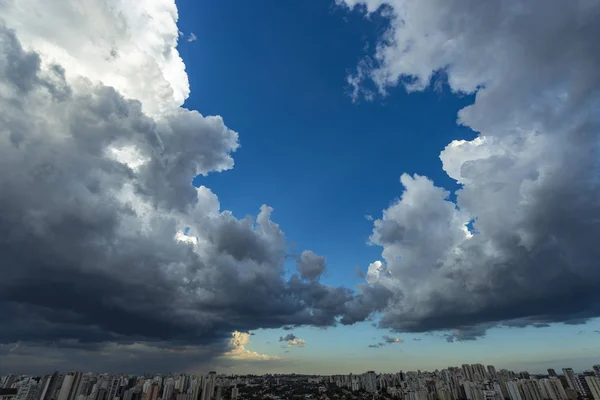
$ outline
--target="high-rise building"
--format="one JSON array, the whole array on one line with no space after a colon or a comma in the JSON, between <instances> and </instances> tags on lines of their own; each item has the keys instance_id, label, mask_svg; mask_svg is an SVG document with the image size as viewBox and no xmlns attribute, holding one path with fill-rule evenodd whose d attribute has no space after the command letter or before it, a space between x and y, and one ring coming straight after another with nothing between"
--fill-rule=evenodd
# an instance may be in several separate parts
<instances>
[{"instance_id":1,"label":"high-rise building","mask_svg":"<svg viewBox=\"0 0 600 400\"><path fill-rule=\"evenodd\" d=\"M589 397L593 395L591 395L591 391L586 380L586 374L577 374L576 377L578 381L583 393L586 397ZM593 376L591 373L589 375Z\"/></svg>"},{"instance_id":2,"label":"high-rise building","mask_svg":"<svg viewBox=\"0 0 600 400\"><path fill-rule=\"evenodd\" d=\"M181 374L183 375L180 375L175 385L176 390L180 393L183 393L184 391L185 379L185 375Z\"/></svg>"},{"instance_id":3,"label":"high-rise building","mask_svg":"<svg viewBox=\"0 0 600 400\"><path fill-rule=\"evenodd\" d=\"M530 376L529 372L525 371L521 371L520 373L519 371L519 378L528 380L529 378L530 380Z\"/></svg>"},{"instance_id":4,"label":"high-rise building","mask_svg":"<svg viewBox=\"0 0 600 400\"><path fill-rule=\"evenodd\" d=\"M71 387L71 389L68 396L68 400L76 400L76 396L78 395L82 377L84 375L80 372L75 372L73 375L73 381Z\"/></svg>"},{"instance_id":5,"label":"high-rise building","mask_svg":"<svg viewBox=\"0 0 600 400\"><path fill-rule=\"evenodd\" d=\"M564 376L567 381L569 388L570 388L578 393L582 395L584 395L584 391L581 385L572 368L562 368Z\"/></svg>"},{"instance_id":6,"label":"high-rise building","mask_svg":"<svg viewBox=\"0 0 600 400\"><path fill-rule=\"evenodd\" d=\"M120 381L119 377L111 376L108 381L107 396L107 400L114 400L117 395L118 391L120 387Z\"/></svg>"},{"instance_id":7,"label":"high-rise building","mask_svg":"<svg viewBox=\"0 0 600 400\"><path fill-rule=\"evenodd\" d=\"M56 383L58 379L58 372L54 372L54 373L50 375L46 375L41 382L38 392L37 399L35 400L50 400L53 393L56 389Z\"/></svg>"},{"instance_id":8,"label":"high-rise building","mask_svg":"<svg viewBox=\"0 0 600 400\"><path fill-rule=\"evenodd\" d=\"M37 381L31 378L29 378L23 381L22 381L19 387L15 400L34 400L36 396L37 392Z\"/></svg>"},{"instance_id":9,"label":"high-rise building","mask_svg":"<svg viewBox=\"0 0 600 400\"><path fill-rule=\"evenodd\" d=\"M596 377L600 379L600 365L594 365L593 368L594 373Z\"/></svg>"},{"instance_id":10,"label":"high-rise building","mask_svg":"<svg viewBox=\"0 0 600 400\"><path fill-rule=\"evenodd\" d=\"M547 382L549 380L545 378L538 381L540 389L540 392L543 399L557 400Z\"/></svg>"},{"instance_id":11,"label":"high-rise building","mask_svg":"<svg viewBox=\"0 0 600 400\"><path fill-rule=\"evenodd\" d=\"M0 387L5 388L11 388L13 383L15 382L16 378L13 374L10 374L5 377L4 377L1 385L0 386Z\"/></svg>"},{"instance_id":12,"label":"high-rise building","mask_svg":"<svg viewBox=\"0 0 600 400\"><path fill-rule=\"evenodd\" d=\"M365 390L369 392L373 392L377 391L377 380L376 375L374 371L369 371L365 373L363 377L364 381L364 386Z\"/></svg>"},{"instance_id":13,"label":"high-rise building","mask_svg":"<svg viewBox=\"0 0 600 400\"><path fill-rule=\"evenodd\" d=\"M214 392L216 384L216 372L212 371L211 371L205 379L201 396L201 400L211 400L214 395Z\"/></svg>"},{"instance_id":14,"label":"high-rise building","mask_svg":"<svg viewBox=\"0 0 600 400\"><path fill-rule=\"evenodd\" d=\"M485 367L481 364L473 364L472 367L474 374L475 380L480 381L484 380L486 378L487 374Z\"/></svg>"},{"instance_id":15,"label":"high-rise building","mask_svg":"<svg viewBox=\"0 0 600 400\"><path fill-rule=\"evenodd\" d=\"M492 380L496 378L497 375L495 367L493 365L489 365L487 366L488 378Z\"/></svg>"},{"instance_id":16,"label":"high-rise building","mask_svg":"<svg viewBox=\"0 0 600 400\"><path fill-rule=\"evenodd\" d=\"M565 390L565 388L562 382L559 378L554 378L550 380L554 388L558 394L559 399L565 400L569 398Z\"/></svg>"},{"instance_id":17,"label":"high-rise building","mask_svg":"<svg viewBox=\"0 0 600 400\"><path fill-rule=\"evenodd\" d=\"M556 377L557 375L555 369L550 368L550 369L546 370L548 371L548 375L551 377Z\"/></svg>"},{"instance_id":18,"label":"high-rise building","mask_svg":"<svg viewBox=\"0 0 600 400\"><path fill-rule=\"evenodd\" d=\"M523 400L521 395L520 392L518 384L516 381L511 380L507 382L506 386L508 391L510 400Z\"/></svg>"},{"instance_id":19,"label":"high-rise building","mask_svg":"<svg viewBox=\"0 0 600 400\"><path fill-rule=\"evenodd\" d=\"M93 385L89 395L88 394L87 400L96 400L98 395L99 389L99 384L97 383L93 384Z\"/></svg>"},{"instance_id":20,"label":"high-rise building","mask_svg":"<svg viewBox=\"0 0 600 400\"><path fill-rule=\"evenodd\" d=\"M231 400L236 400L239 395L239 390L237 386L234 386L232 389Z\"/></svg>"},{"instance_id":21,"label":"high-rise building","mask_svg":"<svg viewBox=\"0 0 600 400\"><path fill-rule=\"evenodd\" d=\"M69 395L71 391L75 377L73 374L67 374L64 378L58 395L58 399L56 400L67 400L69 399Z\"/></svg>"},{"instance_id":22,"label":"high-rise building","mask_svg":"<svg viewBox=\"0 0 600 400\"><path fill-rule=\"evenodd\" d=\"M171 400L174 394L175 386L172 380L170 380L166 382L164 386L162 399L165 400Z\"/></svg>"},{"instance_id":23,"label":"high-rise building","mask_svg":"<svg viewBox=\"0 0 600 400\"><path fill-rule=\"evenodd\" d=\"M464 364L461 366L465 377L466 378L469 380L472 380L473 378L473 374L471 366L467 364Z\"/></svg>"},{"instance_id":24,"label":"high-rise building","mask_svg":"<svg viewBox=\"0 0 600 400\"><path fill-rule=\"evenodd\" d=\"M145 399L148 400L156 400L158 399L158 395L159 389L158 383L152 383L148 390L147 390Z\"/></svg>"},{"instance_id":25,"label":"high-rise building","mask_svg":"<svg viewBox=\"0 0 600 400\"><path fill-rule=\"evenodd\" d=\"M80 383L74 397L74 399L78 400L82 395L85 399L86 398L90 392L92 385L92 375L88 374L84 374L81 378Z\"/></svg>"},{"instance_id":26,"label":"high-rise building","mask_svg":"<svg viewBox=\"0 0 600 400\"><path fill-rule=\"evenodd\" d=\"M193 392L193 400L200 400L200 396L202 388L201 383L203 381L199 380L194 384L192 394Z\"/></svg>"},{"instance_id":27,"label":"high-rise building","mask_svg":"<svg viewBox=\"0 0 600 400\"><path fill-rule=\"evenodd\" d=\"M567 400L567 396L565 391L560 380L554 378L548 379L544 378L539 381L540 389L543 399L558 400Z\"/></svg>"},{"instance_id":28,"label":"high-rise building","mask_svg":"<svg viewBox=\"0 0 600 400\"><path fill-rule=\"evenodd\" d=\"M467 400L475 400L473 397L473 392L472 387L474 384L469 380L465 380L467 381L462 382L462 386L464 390L464 394Z\"/></svg>"},{"instance_id":29,"label":"high-rise building","mask_svg":"<svg viewBox=\"0 0 600 400\"><path fill-rule=\"evenodd\" d=\"M539 385L537 381L533 379L526 379L519 382L521 394L525 396L525 400L541 400L543 399L541 394Z\"/></svg>"},{"instance_id":30,"label":"high-rise building","mask_svg":"<svg viewBox=\"0 0 600 400\"><path fill-rule=\"evenodd\" d=\"M572 368L563 368L562 371L563 371L563 375L567 383L569 388L573 390L576 390L575 380L575 376L574 372Z\"/></svg>"},{"instance_id":31,"label":"high-rise building","mask_svg":"<svg viewBox=\"0 0 600 400\"><path fill-rule=\"evenodd\" d=\"M585 379L590 392L590 394L593 398L595 400L600 400L600 380L598 377L594 376L586 376Z\"/></svg>"}]
</instances>

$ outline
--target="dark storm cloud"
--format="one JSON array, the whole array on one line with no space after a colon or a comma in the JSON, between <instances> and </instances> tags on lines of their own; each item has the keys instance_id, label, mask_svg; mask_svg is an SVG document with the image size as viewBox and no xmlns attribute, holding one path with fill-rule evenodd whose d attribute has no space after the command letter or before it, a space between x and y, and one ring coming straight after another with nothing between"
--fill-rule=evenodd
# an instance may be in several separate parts
<instances>
[{"instance_id":1,"label":"dark storm cloud","mask_svg":"<svg viewBox=\"0 0 600 400\"><path fill-rule=\"evenodd\" d=\"M364 4L371 13L384 4L399 12L390 14L390 29L368 62L363 63L349 81L359 96L365 80L371 80L384 94L389 86L402 85L409 91L428 89L435 72L444 71L451 91L476 94L473 104L459 111L458 122L480 134L474 141L452 141L440 155L444 171L462 187L456 192L456 204L448 200L450 194L422 175L402 175L403 194L375 221L371 242L382 247L383 264L370 268L360 295L352 301L345 321L349 323L366 318L370 312L383 312L378 326L404 332L449 331L446 340L473 340L495 326L521 327L530 325L541 327L554 323L578 324L600 315L600 269L596 266L600 255L600 187L598 183L600 122L596 111L600 100L600 9L598 2L520 1L495 2L430 0L422 1L339 0L349 6ZM479 23L464 24L465 19Z\"/></svg>"},{"instance_id":2,"label":"dark storm cloud","mask_svg":"<svg viewBox=\"0 0 600 400\"><path fill-rule=\"evenodd\" d=\"M24 51L14 33L1 25L0 30L0 185L0 308L0 343L25 342L21 347L56 346L74 355L76 351L136 351L131 360L152 353L157 359L168 350L209 358L228 349L226 341L234 331L304 325L331 326L352 295L347 289L326 287L313 279L309 281L294 277L289 281L283 279L286 244L283 232L270 218L273 209L263 205L257 217L239 220L220 209L217 197L207 187L194 188L189 184L195 175L228 169L232 163L230 153L237 149L237 134L226 127L220 117L205 117L196 112L178 108L165 117L153 119L144 114L138 101L126 100L112 88L80 79L67 82L61 66L43 66L37 53ZM135 149L128 159L117 154Z\"/></svg>"}]
</instances>

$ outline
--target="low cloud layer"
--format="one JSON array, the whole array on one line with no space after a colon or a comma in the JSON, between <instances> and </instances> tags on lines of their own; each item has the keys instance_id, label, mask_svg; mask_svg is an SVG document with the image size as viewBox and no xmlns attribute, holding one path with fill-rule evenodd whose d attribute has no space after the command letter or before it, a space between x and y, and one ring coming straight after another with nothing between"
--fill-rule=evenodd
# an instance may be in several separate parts
<instances>
[{"instance_id":1,"label":"low cloud layer","mask_svg":"<svg viewBox=\"0 0 600 400\"><path fill-rule=\"evenodd\" d=\"M401 178L403 189L398 199L375 222L370 242L381 247L383 260L372 264L360 293L345 318L346 324L366 318L372 311L383 311L380 326L403 332L451 330L448 340L468 340L484 335L486 330L499 324L510 326L542 325L554 322L579 323L600 315L600 270L597 266L600 252L597 242L600 235L599 147L600 57L600 4L588 1L510 1L498 2L430 0L337 0L339 4L363 13L386 12L391 25L372 55L363 61L349 80L357 97L373 97L372 87L382 95L396 85L413 92L429 89L433 78L446 77L449 88L456 93L476 93L474 103L459 112L457 122L479 133L474 141L454 140L440 154L444 171L463 187L456 193L456 203L449 200L450 194L425 176L404 174Z\"/></svg>"}]
</instances>

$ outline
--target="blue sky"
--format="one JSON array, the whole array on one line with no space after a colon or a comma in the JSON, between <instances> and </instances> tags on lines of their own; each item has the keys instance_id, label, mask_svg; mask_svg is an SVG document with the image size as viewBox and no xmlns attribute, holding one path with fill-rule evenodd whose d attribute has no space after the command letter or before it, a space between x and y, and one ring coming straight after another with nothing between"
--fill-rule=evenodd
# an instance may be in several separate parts
<instances>
[{"instance_id":1,"label":"blue sky","mask_svg":"<svg viewBox=\"0 0 600 400\"><path fill-rule=\"evenodd\" d=\"M365 214L380 218L382 210L401 194L400 176L402 172L424 174L450 189L458 187L441 169L439 153L453 138L473 138L473 133L455 124L457 111L472 101L469 96L457 97L446 91L408 94L402 89L394 90L388 98L354 104L348 93L347 74L365 53L365 46L381 28L357 14L350 14L325 2L295 2L290 4L273 1L263 7L226 1L206 4L184 1L179 4L181 29L195 34L198 39L179 47L185 61L192 91L185 105L208 115L221 115L230 128L239 131L241 147L235 154L235 168L225 173L198 178L195 182L207 186L218 194L223 208L231 210L238 216L254 215L263 203L274 207L276 219L290 240L328 258L330 282L345 285L357 283L354 266L364 268L380 256L381 249L365 246L373 223L364 219Z\"/></svg>"},{"instance_id":2,"label":"blue sky","mask_svg":"<svg viewBox=\"0 0 600 400\"><path fill-rule=\"evenodd\" d=\"M473 95L452 93L441 75L435 78L443 84L421 92L409 93L402 87L390 89L388 97L378 97L373 101L352 101L346 79L349 73L367 53L388 23L383 17L365 19L362 13L336 7L327 1L286 2L271 0L260 3L232 1L202 2L181 0L179 26L182 31L195 33L197 41L182 44L179 48L186 65L192 91L185 105L203 113L222 115L229 126L240 133L241 148L235 153L235 168L225 173L196 178L195 183L209 186L218 196L224 209L232 210L236 216L254 215L262 203L275 207L274 219L281 225L290 241L326 256L328 269L323 279L327 284L352 287L362 281L354 270L358 265L364 272L369 263L381 258L381 247L366 245L373 226L364 215L380 218L382 210L403 193L399 178L402 172L422 174L452 192L460 186L442 170L439 154L450 141L457 139L471 140L477 135L467 127L457 126L457 112L474 101ZM251 348L261 353L278 354L289 359L290 370L330 370L343 362L348 371L433 368L465 362L480 362L541 371L548 367L562 367L565 362L585 369L600 352L597 321L584 326L555 324L549 328L493 328L486 336L475 341L449 343L439 334L401 334L405 343L376 349L366 347L388 333L366 323L328 329L302 328L293 331L309 345L284 353L276 339L288 333L282 330L259 330L252 338Z\"/></svg>"}]
</instances>

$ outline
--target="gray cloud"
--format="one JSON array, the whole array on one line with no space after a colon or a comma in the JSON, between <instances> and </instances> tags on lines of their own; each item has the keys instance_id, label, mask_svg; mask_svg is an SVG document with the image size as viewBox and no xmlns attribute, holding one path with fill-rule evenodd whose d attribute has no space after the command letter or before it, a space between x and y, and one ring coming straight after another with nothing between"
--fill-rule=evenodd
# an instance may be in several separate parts
<instances>
[{"instance_id":1,"label":"gray cloud","mask_svg":"<svg viewBox=\"0 0 600 400\"><path fill-rule=\"evenodd\" d=\"M158 359L167 347L181 354L192 351L187 346L197 346L197 356L208 359L226 350L231 332L299 325L331 326L352 296L351 291L301 279L296 275L286 281L283 277L287 243L283 231L271 219L272 208L263 205L255 218L236 219L230 212L220 210L218 198L207 187L194 188L190 183L194 176L232 168L231 154L238 146L238 135L226 127L220 117L206 117L180 107L160 117L149 117L142 111L140 102L123 98L115 89L77 77L68 77L62 66L42 64L39 54L25 51L14 33L0 24L0 156L0 268L2 275L0 282L0 343L22 342L13 355L26 348L57 347L65 358L93 351L102 354L128 346L145 346L146 352L135 355L137 362L152 352Z\"/></svg>"},{"instance_id":2,"label":"gray cloud","mask_svg":"<svg viewBox=\"0 0 600 400\"><path fill-rule=\"evenodd\" d=\"M485 335L486 331L490 328L495 324L483 323L470 326L463 326L459 328L453 329L448 333L442 335L448 342L461 341L470 341L475 340ZM520 325L523 327L527 325Z\"/></svg>"},{"instance_id":3,"label":"gray cloud","mask_svg":"<svg viewBox=\"0 0 600 400\"><path fill-rule=\"evenodd\" d=\"M377 348L382 347L389 344L399 343L403 343L405 341L402 339L397 337L393 337L388 335L383 335L382 338L383 342L379 342L375 344L368 345L369 348Z\"/></svg>"},{"instance_id":4,"label":"gray cloud","mask_svg":"<svg viewBox=\"0 0 600 400\"><path fill-rule=\"evenodd\" d=\"M326 262L325 257L317 255L309 250L304 250L301 254L297 262L297 269L301 276L305 279L313 280L317 280L321 276L325 270L326 266Z\"/></svg>"},{"instance_id":5,"label":"gray cloud","mask_svg":"<svg viewBox=\"0 0 600 400\"><path fill-rule=\"evenodd\" d=\"M297 338L294 334L290 333L283 337L281 337L279 338L279 342L285 342L293 340Z\"/></svg>"},{"instance_id":6,"label":"gray cloud","mask_svg":"<svg viewBox=\"0 0 600 400\"><path fill-rule=\"evenodd\" d=\"M300 347L304 347L306 346L306 342L305 340L298 337L291 333L279 338L279 342L285 342L286 344L281 346L283 347L282 348Z\"/></svg>"},{"instance_id":7,"label":"gray cloud","mask_svg":"<svg viewBox=\"0 0 600 400\"><path fill-rule=\"evenodd\" d=\"M371 243L381 246L383 262L370 270L360 295L352 301L345 321L349 323L365 318L375 310L383 313L379 326L403 332L448 331L447 340L470 340L485 334L486 329L500 324L514 327L531 325L541 327L554 322L575 324L600 315L600 271L596 266L600 251L596 243L600 234L600 194L598 182L599 131L600 75L600 5L594 2L518 1L487 3L469 1L340 0L336 3L349 6L366 5L361 12L386 12L390 19L390 28L377 48L349 80L357 96L373 82L383 96L389 88L400 85L409 91L430 90L431 82L443 75L452 92L476 94L474 103L458 112L458 122L479 134L473 141L452 141L440 155L444 171L462 186L456 193L456 203L449 201L449 193L424 176L402 174L401 181L405 191L374 223Z\"/></svg>"}]
</instances>

